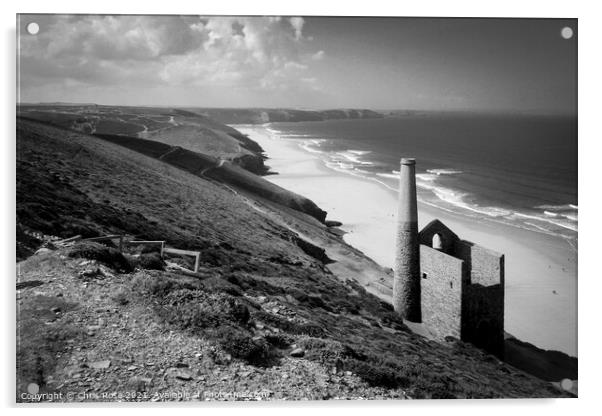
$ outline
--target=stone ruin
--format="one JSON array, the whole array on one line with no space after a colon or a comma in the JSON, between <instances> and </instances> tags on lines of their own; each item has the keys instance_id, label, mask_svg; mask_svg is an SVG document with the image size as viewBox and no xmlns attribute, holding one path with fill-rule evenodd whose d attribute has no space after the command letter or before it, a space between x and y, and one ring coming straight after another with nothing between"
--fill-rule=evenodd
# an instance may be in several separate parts
<instances>
[{"instance_id":1,"label":"stone ruin","mask_svg":"<svg viewBox=\"0 0 602 416\"><path fill-rule=\"evenodd\" d=\"M399 203L393 289L393 307L405 320L422 324L436 339L444 339L449 336L463 340L503 358L504 332L504 255L462 239L440 221L435 219L418 232L418 222L415 168L415 159L401 159Z\"/></svg>"}]
</instances>

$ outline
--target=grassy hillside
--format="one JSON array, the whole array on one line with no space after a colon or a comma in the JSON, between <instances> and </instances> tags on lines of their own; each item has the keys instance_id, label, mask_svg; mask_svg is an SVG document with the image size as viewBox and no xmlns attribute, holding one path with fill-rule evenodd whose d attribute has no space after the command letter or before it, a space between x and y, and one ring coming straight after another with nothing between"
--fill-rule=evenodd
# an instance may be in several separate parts
<instances>
[{"instance_id":1,"label":"grassy hillside","mask_svg":"<svg viewBox=\"0 0 602 416\"><path fill-rule=\"evenodd\" d=\"M178 109L164 108L85 105L23 105L18 107L18 116L89 134L138 137L150 139L172 145L180 146L193 151L228 160L259 175L267 173L261 147L234 129L200 114Z\"/></svg>"},{"instance_id":2,"label":"grassy hillside","mask_svg":"<svg viewBox=\"0 0 602 416\"><path fill-rule=\"evenodd\" d=\"M315 218L321 222L325 222L326 212L322 210L310 200L280 187L236 165L211 156L195 152L176 146L170 146L160 142L124 136L110 135L96 135L106 140L158 159L198 176L215 179L219 183L235 187L239 191L248 192L279 204L284 205L305 213Z\"/></svg>"},{"instance_id":3,"label":"grassy hillside","mask_svg":"<svg viewBox=\"0 0 602 416\"><path fill-rule=\"evenodd\" d=\"M17 120L17 255L19 259L18 296L17 393L24 391L29 383L37 383L43 392L135 392L122 400L174 400L167 392L186 392L190 400L216 399L212 392L249 391L266 399L514 397L555 397L568 395L550 385L455 339L441 345L409 332L389 304L367 292L363 285L367 273L384 273L374 263L346 244L315 218L255 194L254 189L236 190L220 182L220 178L205 178L155 158L127 148L96 137L27 120ZM124 255L112 248L86 242L55 250L51 237L90 236L118 232L139 238L166 240L170 246L201 251L201 267L196 277L166 268L162 261ZM81 400L103 400L94 395ZM43 244L47 249L32 255Z\"/></svg>"}]
</instances>

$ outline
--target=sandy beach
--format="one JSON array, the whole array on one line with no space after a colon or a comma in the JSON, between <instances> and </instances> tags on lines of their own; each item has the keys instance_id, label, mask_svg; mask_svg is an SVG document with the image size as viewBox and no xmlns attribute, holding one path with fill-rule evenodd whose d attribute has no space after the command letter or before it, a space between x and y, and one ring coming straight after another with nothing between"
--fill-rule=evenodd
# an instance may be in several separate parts
<instances>
[{"instance_id":1,"label":"sandy beach","mask_svg":"<svg viewBox=\"0 0 602 416\"><path fill-rule=\"evenodd\" d=\"M424 204L419 204L419 227L423 226L435 218L439 218L462 238L505 254L506 276L505 330L523 341L529 342L541 348L561 351L577 357L577 300L576 249L567 241L542 234L495 223L475 222L456 214L438 209ZM392 267L394 255L394 232L396 213L397 194L376 181L335 171L326 167L320 157L300 148L300 141L288 139L283 140L270 134L263 126L251 125L232 125L238 130L247 135L262 146L269 159L265 162L277 174L266 176L269 181L309 198L328 213L328 219L342 221L345 241L362 251L383 266Z\"/></svg>"}]
</instances>

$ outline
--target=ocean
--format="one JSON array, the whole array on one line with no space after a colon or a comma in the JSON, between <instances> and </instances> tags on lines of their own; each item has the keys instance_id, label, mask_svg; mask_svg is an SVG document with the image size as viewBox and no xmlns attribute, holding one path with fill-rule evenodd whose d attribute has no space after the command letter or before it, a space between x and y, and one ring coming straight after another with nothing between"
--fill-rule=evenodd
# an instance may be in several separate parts
<instances>
[{"instance_id":1,"label":"ocean","mask_svg":"<svg viewBox=\"0 0 602 416\"><path fill-rule=\"evenodd\" d=\"M361 176L378 182L392 190L397 190L397 175L400 157L416 157L418 198L420 202L467 217L472 221L491 221L563 238L570 242L577 239L578 212L577 187L577 118L568 116L492 115L468 113L426 113L393 118L270 123L267 127L271 134L282 139L295 139L303 149L319 156L328 168L351 175Z\"/></svg>"}]
</instances>

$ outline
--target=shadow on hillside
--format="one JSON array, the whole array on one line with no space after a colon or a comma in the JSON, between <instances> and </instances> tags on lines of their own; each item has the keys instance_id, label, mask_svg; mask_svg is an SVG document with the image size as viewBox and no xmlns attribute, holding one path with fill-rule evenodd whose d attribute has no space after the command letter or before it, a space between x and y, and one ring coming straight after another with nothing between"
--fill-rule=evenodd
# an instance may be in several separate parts
<instances>
[{"instance_id":1,"label":"shadow on hillside","mask_svg":"<svg viewBox=\"0 0 602 416\"><path fill-rule=\"evenodd\" d=\"M542 349L531 344L517 339L511 335L506 333L505 346L505 357L504 361L513 366L547 381L560 381L564 379L574 380L578 379L578 359L570 356L562 352Z\"/></svg>"}]
</instances>

